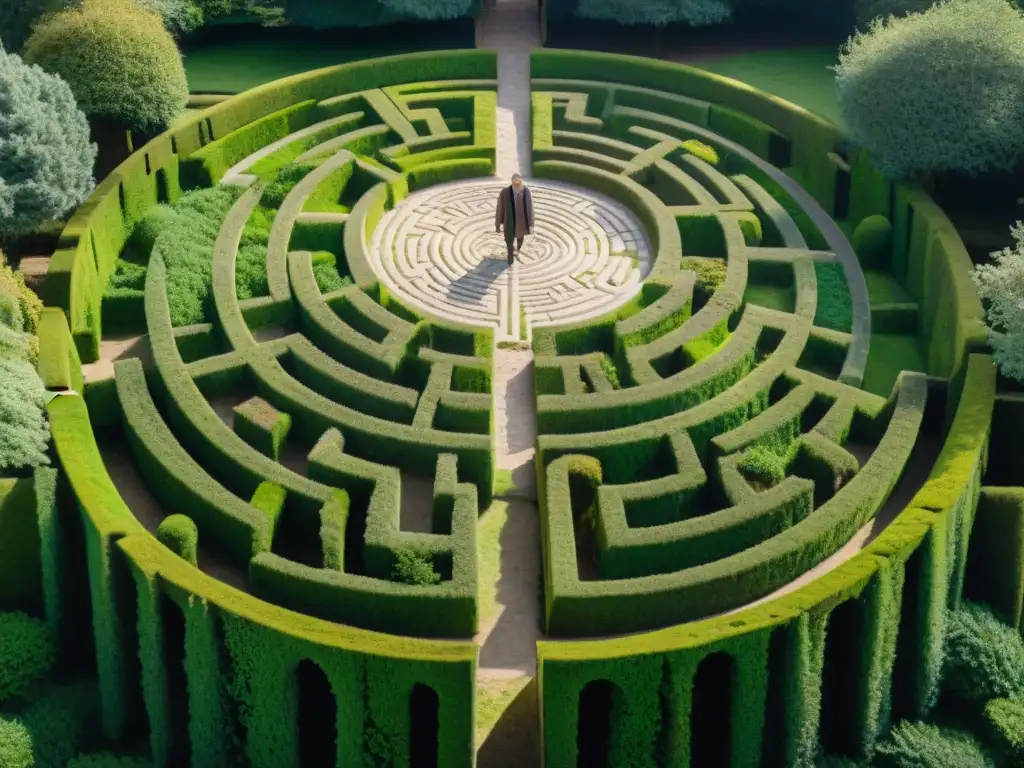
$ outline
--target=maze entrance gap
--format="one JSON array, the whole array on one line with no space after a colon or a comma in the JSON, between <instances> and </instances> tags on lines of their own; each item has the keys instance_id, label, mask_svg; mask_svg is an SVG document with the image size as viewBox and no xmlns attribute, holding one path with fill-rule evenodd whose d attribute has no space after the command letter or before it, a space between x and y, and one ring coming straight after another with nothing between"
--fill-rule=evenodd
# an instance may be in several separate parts
<instances>
[{"instance_id":1,"label":"maze entrance gap","mask_svg":"<svg viewBox=\"0 0 1024 768\"><path fill-rule=\"evenodd\" d=\"M417 684L413 687L410 697L410 723L411 727L410 750L410 768L438 768L439 764L438 748L439 700L435 691L427 685Z\"/></svg>"},{"instance_id":2,"label":"maze entrance gap","mask_svg":"<svg viewBox=\"0 0 1024 768\"><path fill-rule=\"evenodd\" d=\"M732 693L734 668L732 657L723 651L710 655L700 662L693 682L691 720L691 768L714 768L730 765L731 746Z\"/></svg>"},{"instance_id":3,"label":"maze entrance gap","mask_svg":"<svg viewBox=\"0 0 1024 768\"><path fill-rule=\"evenodd\" d=\"M336 765L337 743L337 704L327 676L321 668L309 660L303 660L299 665L297 671L299 702L298 712L299 720L298 724L300 765L304 768L332 768Z\"/></svg>"}]
</instances>

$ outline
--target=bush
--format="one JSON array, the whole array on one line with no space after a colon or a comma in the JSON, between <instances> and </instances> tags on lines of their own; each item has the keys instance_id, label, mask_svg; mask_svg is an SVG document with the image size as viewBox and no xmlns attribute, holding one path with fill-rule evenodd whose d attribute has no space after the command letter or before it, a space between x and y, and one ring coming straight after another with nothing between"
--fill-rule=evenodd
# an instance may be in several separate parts
<instances>
[{"instance_id":1,"label":"bush","mask_svg":"<svg viewBox=\"0 0 1024 768\"><path fill-rule=\"evenodd\" d=\"M89 745L90 740L95 741L98 730L99 699L94 682L83 681L77 683L49 686L17 716L31 736L35 768L64 768L71 759Z\"/></svg>"},{"instance_id":2,"label":"bush","mask_svg":"<svg viewBox=\"0 0 1024 768\"><path fill-rule=\"evenodd\" d=\"M188 99L188 88L180 52L158 15L129 0L84 0L82 6L49 16L36 26L25 47L25 59L61 76L68 81L79 105L89 117L107 120L144 133L156 133L168 127L183 111Z\"/></svg>"},{"instance_id":3,"label":"bush","mask_svg":"<svg viewBox=\"0 0 1024 768\"><path fill-rule=\"evenodd\" d=\"M42 302L34 292L26 285L23 275L7 265L4 253L0 249L0 356L21 356L27 344L28 358L32 361L36 360L38 349L38 325L42 310Z\"/></svg>"},{"instance_id":4,"label":"bush","mask_svg":"<svg viewBox=\"0 0 1024 768\"><path fill-rule=\"evenodd\" d=\"M45 389L35 367L30 361L29 337L12 330L0 323L0 471L47 464L49 460L46 453L49 436L49 432L45 415Z\"/></svg>"},{"instance_id":5,"label":"bush","mask_svg":"<svg viewBox=\"0 0 1024 768\"><path fill-rule=\"evenodd\" d=\"M190 564L197 565L198 540L198 530L194 521L188 516L181 514L172 514L162 520L157 528L157 539L169 549Z\"/></svg>"},{"instance_id":6,"label":"bush","mask_svg":"<svg viewBox=\"0 0 1024 768\"><path fill-rule=\"evenodd\" d=\"M0 717L0 765L4 768L30 768L34 765L32 741L31 735L23 723L19 720Z\"/></svg>"},{"instance_id":7,"label":"bush","mask_svg":"<svg viewBox=\"0 0 1024 768\"><path fill-rule=\"evenodd\" d=\"M69 761L66 768L152 768L153 764L149 758L138 756L128 756L109 753L100 753L89 755L81 755Z\"/></svg>"},{"instance_id":8,"label":"bush","mask_svg":"<svg viewBox=\"0 0 1024 768\"><path fill-rule=\"evenodd\" d=\"M97 149L89 140L89 127L85 117L76 105L71 88L60 78L24 63L19 56L6 53L0 48L0 156L0 235L9 236L34 228L46 220L59 218L86 199L93 187L92 169Z\"/></svg>"},{"instance_id":9,"label":"bush","mask_svg":"<svg viewBox=\"0 0 1024 768\"><path fill-rule=\"evenodd\" d=\"M43 677L52 669L56 655L54 641L50 630L44 622L17 612L0 612L0 647L3 651L0 655L0 704L25 693L31 685Z\"/></svg>"},{"instance_id":10,"label":"bush","mask_svg":"<svg viewBox=\"0 0 1024 768\"><path fill-rule=\"evenodd\" d=\"M1008 764L1017 765L1024 765L1024 703L1008 699L993 699L985 705L983 716L988 739L995 744Z\"/></svg>"},{"instance_id":11,"label":"bush","mask_svg":"<svg viewBox=\"0 0 1024 768\"><path fill-rule=\"evenodd\" d=\"M745 454L738 466L740 470L747 478L758 482L766 486L771 487L780 483L786 478L787 462L785 457L765 446L756 446Z\"/></svg>"},{"instance_id":12,"label":"bush","mask_svg":"<svg viewBox=\"0 0 1024 768\"><path fill-rule=\"evenodd\" d=\"M0 45L10 52L15 52L19 51L29 35L32 27L44 13L62 9L69 4L69 0L0 0Z\"/></svg>"},{"instance_id":13,"label":"bush","mask_svg":"<svg viewBox=\"0 0 1024 768\"><path fill-rule=\"evenodd\" d=\"M943 670L943 686L946 691L965 703L981 707L992 698L1021 698L1024 694L1024 641L1016 628L1005 625L985 606L965 602L960 609L950 612L945 642L945 656Z\"/></svg>"},{"instance_id":14,"label":"bush","mask_svg":"<svg viewBox=\"0 0 1024 768\"><path fill-rule=\"evenodd\" d=\"M888 737L877 746L873 765L882 768L984 768L993 765L980 746L969 734L924 723L914 723L903 721L893 728Z\"/></svg>"},{"instance_id":15,"label":"bush","mask_svg":"<svg viewBox=\"0 0 1024 768\"><path fill-rule=\"evenodd\" d=\"M856 19L857 25L866 25L878 17L903 16L912 13L918 13L930 9L940 0L855 0Z\"/></svg>"},{"instance_id":16,"label":"bush","mask_svg":"<svg viewBox=\"0 0 1024 768\"><path fill-rule=\"evenodd\" d=\"M732 16L732 5L726 0L579 0L576 15L582 18L613 21L621 24L636 25L655 25L662 26L672 23L684 23L695 27L712 25L730 20Z\"/></svg>"},{"instance_id":17,"label":"bush","mask_svg":"<svg viewBox=\"0 0 1024 768\"><path fill-rule=\"evenodd\" d=\"M681 146L684 151L696 157L713 166L718 165L719 161L719 156L714 147L695 139L691 139L683 142Z\"/></svg>"},{"instance_id":18,"label":"bush","mask_svg":"<svg viewBox=\"0 0 1024 768\"><path fill-rule=\"evenodd\" d=\"M856 226L852 238L852 246L863 269L886 268L890 262L892 238L892 227L888 218L881 215L873 215L865 218Z\"/></svg>"},{"instance_id":19,"label":"bush","mask_svg":"<svg viewBox=\"0 0 1024 768\"><path fill-rule=\"evenodd\" d=\"M1024 112L1019 107L1019 86L1024 77L1024 18L1004 0L951 0L918 15L875 20L866 33L858 33L842 48L836 73L840 101L850 137L870 152L879 169L892 178L914 177L942 171L958 171L975 175L992 169L1011 169L1024 153Z\"/></svg>"},{"instance_id":20,"label":"bush","mask_svg":"<svg viewBox=\"0 0 1024 768\"><path fill-rule=\"evenodd\" d=\"M393 567L392 580L403 583L422 586L439 584L441 580L440 575L435 571L431 562L428 558L413 551L405 549L398 549L395 554L397 561Z\"/></svg>"},{"instance_id":21,"label":"bush","mask_svg":"<svg viewBox=\"0 0 1024 768\"><path fill-rule=\"evenodd\" d=\"M204 20L202 10L191 0L135 0L139 5L158 14L169 31L176 35L182 35L193 31L200 27Z\"/></svg>"},{"instance_id":22,"label":"bush","mask_svg":"<svg viewBox=\"0 0 1024 768\"><path fill-rule=\"evenodd\" d=\"M993 263L977 265L973 274L974 282L987 307L986 316L993 355L1003 375L1018 382L1024 382L1024 310L1020 302L1020 286L1024 284L1024 222L1018 222L1011 230L1015 245L1000 252L992 254Z\"/></svg>"}]
</instances>

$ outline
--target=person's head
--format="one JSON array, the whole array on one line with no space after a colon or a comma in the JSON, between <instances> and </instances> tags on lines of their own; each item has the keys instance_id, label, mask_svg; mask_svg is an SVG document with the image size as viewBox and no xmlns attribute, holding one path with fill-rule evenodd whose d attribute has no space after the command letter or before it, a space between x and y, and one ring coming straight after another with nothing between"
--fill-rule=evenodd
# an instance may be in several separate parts
<instances>
[{"instance_id":1,"label":"person's head","mask_svg":"<svg viewBox=\"0 0 1024 768\"><path fill-rule=\"evenodd\" d=\"M514 189L520 189L524 186L523 177L519 174L514 174L511 179L511 184Z\"/></svg>"}]
</instances>

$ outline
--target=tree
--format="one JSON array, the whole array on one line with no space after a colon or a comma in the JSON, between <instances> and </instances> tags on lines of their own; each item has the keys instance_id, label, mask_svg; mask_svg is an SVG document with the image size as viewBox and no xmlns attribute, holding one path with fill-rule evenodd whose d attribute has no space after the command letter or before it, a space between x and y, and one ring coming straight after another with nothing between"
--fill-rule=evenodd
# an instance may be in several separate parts
<instances>
[{"instance_id":1,"label":"tree","mask_svg":"<svg viewBox=\"0 0 1024 768\"><path fill-rule=\"evenodd\" d=\"M1024 383L1024 278L1024 222L1018 222L1010 230L1016 245L992 254L992 263L978 265L972 275L982 299L987 303L987 319L994 358L1005 377Z\"/></svg>"},{"instance_id":2,"label":"tree","mask_svg":"<svg viewBox=\"0 0 1024 768\"><path fill-rule=\"evenodd\" d=\"M61 10L67 7L71 0L0 0L0 42L10 53L19 51L29 35L33 24L46 13Z\"/></svg>"},{"instance_id":3,"label":"tree","mask_svg":"<svg viewBox=\"0 0 1024 768\"><path fill-rule=\"evenodd\" d=\"M622 24L663 26L672 23L682 22L692 26L707 26L730 20L732 16L732 7L729 0L580 0L575 14L582 18L614 21Z\"/></svg>"},{"instance_id":4,"label":"tree","mask_svg":"<svg viewBox=\"0 0 1024 768\"><path fill-rule=\"evenodd\" d=\"M18 55L6 53L0 47L0 233L9 237L32 228L46 220L59 218L84 200L93 188L92 170L97 148L89 140L89 127L85 117L76 105L71 89L62 79L25 64Z\"/></svg>"},{"instance_id":5,"label":"tree","mask_svg":"<svg viewBox=\"0 0 1024 768\"><path fill-rule=\"evenodd\" d=\"M37 63L45 70L61 75L70 85L80 106L89 118L105 120L144 133L156 133L168 127L184 110L188 97L188 88L180 51L158 15L130 0L84 0L81 6L46 17L37 25L25 47L25 61Z\"/></svg>"},{"instance_id":6,"label":"tree","mask_svg":"<svg viewBox=\"0 0 1024 768\"><path fill-rule=\"evenodd\" d=\"M1024 81L1024 17L1004 0L949 0L924 12L900 18L875 19L865 33L858 32L844 45L836 71L840 104L851 138L869 152L880 169L892 178L910 178L950 171L976 175L995 169L1012 169L1024 153L1024 111L1020 105L1020 83Z\"/></svg>"}]
</instances>

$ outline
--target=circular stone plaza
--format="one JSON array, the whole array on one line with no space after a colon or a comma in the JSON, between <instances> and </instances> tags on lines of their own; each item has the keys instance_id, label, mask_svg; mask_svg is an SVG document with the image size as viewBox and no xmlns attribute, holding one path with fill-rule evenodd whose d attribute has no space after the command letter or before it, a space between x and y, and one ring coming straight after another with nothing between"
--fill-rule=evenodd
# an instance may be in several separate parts
<instances>
[{"instance_id":1,"label":"circular stone plaza","mask_svg":"<svg viewBox=\"0 0 1024 768\"><path fill-rule=\"evenodd\" d=\"M498 195L505 185L493 182L463 182L441 185L412 194L386 214L372 235L371 263L384 284L398 297L419 309L451 320L495 329L496 342L531 341L533 328L580 322L608 313L637 293L651 266L651 253L645 234L631 212L619 203L589 190L548 181L530 185L535 209L535 228L525 241L516 263L509 267L504 235L495 232L495 211Z\"/></svg>"}]
</instances>

